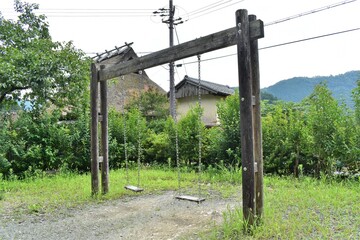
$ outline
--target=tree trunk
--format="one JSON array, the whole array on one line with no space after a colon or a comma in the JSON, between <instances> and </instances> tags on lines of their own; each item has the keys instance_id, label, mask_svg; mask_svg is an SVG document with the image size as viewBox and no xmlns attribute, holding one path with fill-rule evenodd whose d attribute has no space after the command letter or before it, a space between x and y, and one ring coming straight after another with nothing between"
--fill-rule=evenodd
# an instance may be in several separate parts
<instances>
[{"instance_id":1,"label":"tree trunk","mask_svg":"<svg viewBox=\"0 0 360 240\"><path fill-rule=\"evenodd\" d=\"M299 146L297 146L297 150L295 162L294 167L294 174L295 178L299 178Z\"/></svg>"}]
</instances>

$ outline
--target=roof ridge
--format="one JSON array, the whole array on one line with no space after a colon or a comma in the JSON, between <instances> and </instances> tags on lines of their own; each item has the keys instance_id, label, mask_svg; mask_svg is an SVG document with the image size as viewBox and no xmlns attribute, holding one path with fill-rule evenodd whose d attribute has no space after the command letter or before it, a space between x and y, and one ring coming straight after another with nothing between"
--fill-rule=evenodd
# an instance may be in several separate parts
<instances>
[{"instance_id":1,"label":"roof ridge","mask_svg":"<svg viewBox=\"0 0 360 240\"><path fill-rule=\"evenodd\" d=\"M200 86L205 89L208 89L206 90L219 94L217 93L225 94L229 94L229 95L233 94L234 90L227 85L223 85L221 84L208 81L200 79ZM199 82L199 79L194 78L190 77L187 75L186 74L184 78L177 86L183 85L182 84L187 81L195 85L196 83L198 86Z\"/></svg>"},{"instance_id":2,"label":"roof ridge","mask_svg":"<svg viewBox=\"0 0 360 240\"><path fill-rule=\"evenodd\" d=\"M208 81L200 79L200 82L203 82L210 83L210 84L219 86L226 87L230 88L230 86L221 84ZM188 77L186 78L192 81L198 80L197 81L197 83L199 79L197 78L190 77L187 75L186 74L185 78Z\"/></svg>"}]
</instances>

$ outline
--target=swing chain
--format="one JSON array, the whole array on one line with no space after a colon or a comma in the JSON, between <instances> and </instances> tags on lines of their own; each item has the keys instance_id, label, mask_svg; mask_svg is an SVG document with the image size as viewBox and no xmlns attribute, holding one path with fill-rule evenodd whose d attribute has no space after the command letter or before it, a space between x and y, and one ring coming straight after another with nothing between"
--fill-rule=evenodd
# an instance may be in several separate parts
<instances>
[{"instance_id":1,"label":"swing chain","mask_svg":"<svg viewBox=\"0 0 360 240\"><path fill-rule=\"evenodd\" d=\"M123 86L122 91L122 95L121 99L122 103L122 108L121 108L123 116L123 132L124 150L125 160L126 176L126 180L127 184L129 184L129 180L128 161L127 144L126 124L125 106L125 89ZM121 81L119 82L123 81L124 83L124 76L121 76Z\"/></svg>"},{"instance_id":2,"label":"swing chain","mask_svg":"<svg viewBox=\"0 0 360 240\"><path fill-rule=\"evenodd\" d=\"M199 198L201 195L201 184L202 164L202 129L201 116L202 118L201 109L201 55L197 55L198 61L198 98L199 110L198 121L199 147L198 145L199 149L198 164L199 164L198 169L199 172L198 177L198 190Z\"/></svg>"},{"instance_id":3,"label":"swing chain","mask_svg":"<svg viewBox=\"0 0 360 240\"><path fill-rule=\"evenodd\" d=\"M140 187L140 177L141 159L142 150L141 141L141 133L140 124L141 106L141 80L139 77L139 82L138 86L139 94L138 111L139 111L137 119L138 133L138 156L137 163L138 167L137 178L137 186ZM140 69L139 74L142 75L142 70L141 71Z\"/></svg>"},{"instance_id":4,"label":"swing chain","mask_svg":"<svg viewBox=\"0 0 360 240\"><path fill-rule=\"evenodd\" d=\"M175 110L174 118L175 126L175 143L176 157L176 161L178 177L178 188L180 192L181 186L181 177L180 168L179 151L178 127L177 115ZM175 109L176 109L176 105L175 104Z\"/></svg>"}]
</instances>

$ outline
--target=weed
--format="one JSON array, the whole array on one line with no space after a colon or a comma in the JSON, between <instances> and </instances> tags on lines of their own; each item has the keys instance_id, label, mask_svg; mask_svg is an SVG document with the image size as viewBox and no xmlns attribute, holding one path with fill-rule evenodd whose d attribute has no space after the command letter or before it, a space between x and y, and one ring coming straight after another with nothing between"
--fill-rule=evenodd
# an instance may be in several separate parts
<instances>
[{"instance_id":1,"label":"weed","mask_svg":"<svg viewBox=\"0 0 360 240\"><path fill-rule=\"evenodd\" d=\"M223 223L212 235L217 237L211 239L355 239L358 233L360 218L360 204L358 200L360 198L359 183L355 182L343 182L339 183L327 178L317 180L310 178L304 178L301 180L291 178L269 177L265 177L264 181L265 185L264 190L265 197L264 216L260 225L255 228L251 229L251 235L245 234L242 230L246 225L243 220L242 209L229 210L224 213Z\"/></svg>"},{"instance_id":2,"label":"weed","mask_svg":"<svg viewBox=\"0 0 360 240\"><path fill-rule=\"evenodd\" d=\"M32 204L28 206L29 213L38 213L42 212L42 210L41 212L42 208L40 204Z\"/></svg>"}]
</instances>

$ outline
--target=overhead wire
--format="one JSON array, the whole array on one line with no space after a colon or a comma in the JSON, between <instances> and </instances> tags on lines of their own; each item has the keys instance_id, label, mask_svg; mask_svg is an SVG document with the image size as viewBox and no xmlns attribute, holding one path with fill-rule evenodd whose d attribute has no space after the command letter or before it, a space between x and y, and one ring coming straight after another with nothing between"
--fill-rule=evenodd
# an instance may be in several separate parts
<instances>
[{"instance_id":1,"label":"overhead wire","mask_svg":"<svg viewBox=\"0 0 360 240\"><path fill-rule=\"evenodd\" d=\"M353 2L358 1L356 0L347 0L341 2L335 3L331 5L330 5L315 9L305 12L288 17L271 22L264 24L264 26L268 26L273 25L287 21L295 19L301 17L316 13L333 8L343 5Z\"/></svg>"},{"instance_id":2,"label":"overhead wire","mask_svg":"<svg viewBox=\"0 0 360 240\"><path fill-rule=\"evenodd\" d=\"M340 31L327 34L320 35L312 37L300 39L296 40L268 46L257 49L259 50L263 50L278 47L292 44L302 42L316 39L321 38L327 37L340 34L356 31L360 30L360 27L356 28ZM231 53L233 54L229 54L211 58L205 59L202 60L202 62L214 60L222 58L224 58L237 55L237 53ZM193 64L197 63L197 61L194 61L190 62L184 63L184 65Z\"/></svg>"},{"instance_id":3,"label":"overhead wire","mask_svg":"<svg viewBox=\"0 0 360 240\"><path fill-rule=\"evenodd\" d=\"M213 11L208 11L202 14L198 15L196 14L197 16L191 18L190 17L188 21L204 16L209 14L223 9L234 5L244 1L246 0L239 0L234 3L230 4L229 4L225 6L223 6L219 8L212 10ZM230 2L229 0L228 2Z\"/></svg>"},{"instance_id":4,"label":"overhead wire","mask_svg":"<svg viewBox=\"0 0 360 240\"><path fill-rule=\"evenodd\" d=\"M178 44L180 44L180 42L177 30L176 26L174 26L175 33L177 40ZM186 65L184 65L184 69L187 76L188 75ZM184 63L184 60L181 61ZM179 78L180 80L180 77Z\"/></svg>"},{"instance_id":5,"label":"overhead wire","mask_svg":"<svg viewBox=\"0 0 360 240\"><path fill-rule=\"evenodd\" d=\"M203 10L204 9L210 8L215 5L220 4L218 3L222 2L226 0L219 0L221 1L217 1L213 3L200 8L189 12L187 13L188 15L192 14L196 14L198 12ZM230 0L226 1L229 2L229 1Z\"/></svg>"},{"instance_id":6,"label":"overhead wire","mask_svg":"<svg viewBox=\"0 0 360 240\"><path fill-rule=\"evenodd\" d=\"M358 0L345 0L347 1L343 1L312 10L281 19L268 23L264 24L264 26L268 26L280 23L298 18L330 9L344 5L350 3L357 1ZM313 37L296 40L284 43L277 44L261 48L258 49L261 50L277 47L291 44L306 41L313 40L319 38L327 37L344 33L346 33L359 30L359 28L355 28L347 30L326 34ZM205 59L202 60L203 62L232 56L238 54L236 53L232 54L229 54L221 56ZM193 64L198 62L196 61L191 61L193 62L189 62L182 64L185 66L188 64Z\"/></svg>"},{"instance_id":7,"label":"overhead wire","mask_svg":"<svg viewBox=\"0 0 360 240\"><path fill-rule=\"evenodd\" d=\"M343 1L322 7L291 16L284 18L271 22L264 24L264 26L268 26L277 24L305 16L323 11L344 5L350 3L357 1L358 0L345 0L347 1ZM359 30L360 28L355 28L342 31L327 34L301 39L283 43L273 45L261 48L258 49L261 50L282 46L311 40L312 40L331 36L350 32ZM221 56L205 59L202 60L203 62L232 56L238 54L236 53L232 54L229 54ZM223 0L214 3L199 9L203 9L208 6L215 5L219 3L225 1ZM188 63L189 64L197 63L197 61L192 61L194 62L189 62L181 64L185 67ZM175 32L177 37L178 43L179 45L180 43L177 31L175 27ZM245 0L240 0L239 2L240 2ZM232 4L232 5L238 3L238 2ZM198 10L196 10L192 12L196 12Z\"/></svg>"},{"instance_id":8,"label":"overhead wire","mask_svg":"<svg viewBox=\"0 0 360 240\"><path fill-rule=\"evenodd\" d=\"M77 8L65 8L59 9L46 8L42 9L38 9L36 12L39 14L45 14L49 17L73 17L78 18L85 17L83 18L96 17L150 17L153 13L153 9L99 9L83 8L85 9ZM234 0L221 0L187 13L188 16L193 15L197 15L201 13L205 12L233 1ZM196 18L207 14L230 6L240 2L240 1L237 2L201 15L193 18Z\"/></svg>"},{"instance_id":9,"label":"overhead wire","mask_svg":"<svg viewBox=\"0 0 360 240\"><path fill-rule=\"evenodd\" d=\"M70 8L56 9L47 8L43 9L36 9L34 13L40 14L44 14L48 17L72 17L76 18L83 17L149 17L152 13L153 9L97 9L83 8L85 9L79 8ZM3 12L6 13L15 13L11 10L8 9Z\"/></svg>"},{"instance_id":10,"label":"overhead wire","mask_svg":"<svg viewBox=\"0 0 360 240\"><path fill-rule=\"evenodd\" d=\"M331 36L341 34L355 31L360 30L360 27L359 27L357 28L356 28L340 31L327 34L320 35L312 37L306 38L301 39L287 42L279 44L277 44L265 47L259 48L259 50L262 50L277 47L292 44L307 41Z\"/></svg>"},{"instance_id":11,"label":"overhead wire","mask_svg":"<svg viewBox=\"0 0 360 240\"><path fill-rule=\"evenodd\" d=\"M223 5L228 3L232 1L233 0L228 0L224 2L224 0L223 1L219 1L216 3L211 4L203 7L201 8L188 13L189 16L194 15L200 14L201 13L212 9Z\"/></svg>"}]
</instances>

